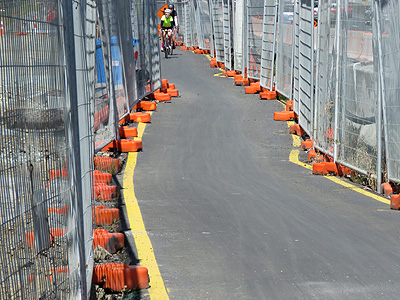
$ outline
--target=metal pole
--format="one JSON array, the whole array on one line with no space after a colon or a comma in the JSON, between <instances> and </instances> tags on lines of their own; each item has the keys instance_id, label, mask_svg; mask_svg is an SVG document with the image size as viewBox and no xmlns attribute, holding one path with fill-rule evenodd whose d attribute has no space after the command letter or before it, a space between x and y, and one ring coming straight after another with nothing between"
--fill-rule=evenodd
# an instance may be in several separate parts
<instances>
[{"instance_id":1,"label":"metal pole","mask_svg":"<svg viewBox=\"0 0 400 300\"><path fill-rule=\"evenodd\" d=\"M77 88L77 69L83 67L77 65L77 58L75 55L77 48L75 41L75 36L82 37L83 35L81 24L82 18L81 13L82 3L77 3L69 1L63 1L62 4L65 12L64 25L67 28L64 31L64 42L67 57L66 62L68 80L70 108L70 124L69 133L72 144L70 149L70 153L72 169L72 185L71 190L72 198L72 202L75 207L77 219L76 225L78 250L79 256L79 263L81 294L82 299L87 299L88 286L86 280L86 261L84 233L83 206L82 184L81 180L82 176L81 163L79 124L79 118L78 109L79 105L78 100L82 95ZM74 9L73 6L80 6L79 9ZM78 283L72 283L74 286Z\"/></svg>"},{"instance_id":2,"label":"metal pole","mask_svg":"<svg viewBox=\"0 0 400 300\"><path fill-rule=\"evenodd\" d=\"M275 53L276 41L277 21L276 23L278 12L278 7L279 3L277 0L275 3L275 10L274 23L274 27L273 46L273 51L271 65L271 81L270 85L271 87L271 91L273 90L274 76L274 71Z\"/></svg>"},{"instance_id":3,"label":"metal pole","mask_svg":"<svg viewBox=\"0 0 400 300\"><path fill-rule=\"evenodd\" d=\"M294 66L295 48L296 32L295 34L296 20L296 12L298 4L297 0L294 1L293 11L294 17L294 21L292 25L292 50L291 67L290 86L290 94L289 99L290 97L293 101L294 99L294 92L293 88L294 82Z\"/></svg>"},{"instance_id":4,"label":"metal pole","mask_svg":"<svg viewBox=\"0 0 400 300\"><path fill-rule=\"evenodd\" d=\"M338 161L337 160L338 154L338 147L337 143L338 133L338 121L339 115L338 117L339 97L339 90L340 72L339 68L340 60L340 35L339 37L340 31L340 23L341 17L340 13L341 9L341 0L337 0L337 4L336 11L337 15L336 24L336 33L335 31L336 39L336 75L335 98L335 107L334 130L334 162Z\"/></svg>"},{"instance_id":5,"label":"metal pole","mask_svg":"<svg viewBox=\"0 0 400 300\"><path fill-rule=\"evenodd\" d=\"M382 172L382 131L383 129L385 142L389 141L388 140L387 131L386 106L386 90L384 72L384 68L382 44L382 38L381 21L380 14L379 5L378 1L375 1L375 10L377 31L378 45L378 57L379 63L378 67L379 73L378 96L377 121L377 192L381 194ZM390 166L387 162L387 167L388 180L391 173ZM388 147L385 147L386 155L387 161L389 157L388 152ZM383 122L384 126L382 126L382 112L383 114Z\"/></svg>"},{"instance_id":6,"label":"metal pole","mask_svg":"<svg viewBox=\"0 0 400 300\"><path fill-rule=\"evenodd\" d=\"M321 26L319 23L321 12L321 3L319 3L318 14L317 20L318 20L317 30L317 34L316 61L316 74L315 87L314 108L314 119L313 124L312 139L317 140L318 120L318 111L319 107L318 103L319 99L319 69L320 51L319 47L321 31ZM328 19L324 21L328 22Z\"/></svg>"}]
</instances>

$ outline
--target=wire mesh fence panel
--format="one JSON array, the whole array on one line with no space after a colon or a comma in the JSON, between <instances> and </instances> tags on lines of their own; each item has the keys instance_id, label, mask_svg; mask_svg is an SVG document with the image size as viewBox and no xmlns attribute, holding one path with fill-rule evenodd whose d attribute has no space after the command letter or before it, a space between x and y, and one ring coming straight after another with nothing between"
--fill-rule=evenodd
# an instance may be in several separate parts
<instances>
[{"instance_id":1,"label":"wire mesh fence panel","mask_svg":"<svg viewBox=\"0 0 400 300\"><path fill-rule=\"evenodd\" d=\"M294 99L297 104L298 102L298 112L297 110L299 125L310 135L312 135L313 125L313 113L314 105L313 101L314 95L314 43L313 39L314 31L314 2L306 0L301 0L299 3L299 32L298 55L298 91L295 95Z\"/></svg>"},{"instance_id":2,"label":"wire mesh fence panel","mask_svg":"<svg viewBox=\"0 0 400 300\"><path fill-rule=\"evenodd\" d=\"M150 54L149 58L150 60L150 68L151 72L150 81L146 84L145 89L146 94L154 91L161 88L161 77L160 54L160 48L158 30L158 24L159 20L157 16L157 10L155 1L147 1L149 8L149 17L148 21L149 27L149 32Z\"/></svg>"},{"instance_id":3,"label":"wire mesh fence panel","mask_svg":"<svg viewBox=\"0 0 400 300\"><path fill-rule=\"evenodd\" d=\"M276 90L281 94L285 96L290 99L292 99L292 82L293 62L292 58L293 52L293 33L294 11L294 5L289 1L285 1L279 5L278 30L277 42L276 61Z\"/></svg>"},{"instance_id":4,"label":"wire mesh fence panel","mask_svg":"<svg viewBox=\"0 0 400 300\"><path fill-rule=\"evenodd\" d=\"M137 89L135 66L135 59L134 42L132 34L132 30L131 17L130 13L131 11L131 0L121 0L115 2L116 13L118 16L117 22L120 39L120 51L121 57L120 61L121 67L121 71L124 83L125 93L126 98L125 101L128 109L125 111L127 112L138 102ZM158 46L155 50L156 50L158 54Z\"/></svg>"},{"instance_id":5,"label":"wire mesh fence panel","mask_svg":"<svg viewBox=\"0 0 400 300\"><path fill-rule=\"evenodd\" d=\"M277 16L277 5L275 0L265 0L264 9L263 25L262 44L261 62L260 83L261 86L270 90L272 90L273 87L275 55L276 28Z\"/></svg>"},{"instance_id":6,"label":"wire mesh fence panel","mask_svg":"<svg viewBox=\"0 0 400 300\"><path fill-rule=\"evenodd\" d=\"M217 62L219 62L223 63L225 59L224 56L224 38L223 15L223 5L222 0L212 0L210 4L212 4L212 16L214 36L215 55Z\"/></svg>"},{"instance_id":7,"label":"wire mesh fence panel","mask_svg":"<svg viewBox=\"0 0 400 300\"><path fill-rule=\"evenodd\" d=\"M93 155L92 116L92 101L94 90L95 17L93 2L86 2L72 15L72 2L59 6L59 1L48 1L44 4L37 1L0 1L1 17L4 22L4 34L0 35L0 108L1 112L0 143L3 150L0 159L0 271L0 299L61 299L87 297L87 288L91 275L90 266L92 224L91 219L91 170L90 159ZM17 32L12 29L17 23L24 24L24 28L35 27L38 12L43 9L43 4L52 9L51 15L40 26L42 32L35 31ZM86 28L75 36L64 33L73 32L72 23L63 23L74 18L75 28ZM82 51L72 57L64 55L77 44ZM72 130L78 121L84 123L77 132ZM86 194L82 189L82 184L88 184ZM82 96L79 111L77 95ZM78 84L77 78L85 80ZM73 41L68 45L64 40ZM75 93L81 88L81 93Z\"/></svg>"},{"instance_id":8,"label":"wire mesh fence panel","mask_svg":"<svg viewBox=\"0 0 400 300\"><path fill-rule=\"evenodd\" d=\"M115 98L115 90L119 87L115 87L114 83L114 79L117 75L113 74L112 62L111 45L110 35L112 34L110 26L110 12L108 0L97 0L97 4L98 24L99 28L98 37L99 37L96 41L96 58L97 80L94 106L94 130L95 134L94 138L95 142L95 150L99 151L105 146L117 137L116 135L117 119L114 112L116 111Z\"/></svg>"},{"instance_id":9,"label":"wire mesh fence panel","mask_svg":"<svg viewBox=\"0 0 400 300\"><path fill-rule=\"evenodd\" d=\"M340 18L339 29L340 27L341 46L338 66L340 75L339 90L336 108L338 114L335 131L336 152L338 160L370 173L376 174L377 162L377 125L376 121L377 111L377 61L374 56L372 28L365 18L366 5L358 3L350 3L343 1L335 10L331 10L332 14L339 14ZM367 4L372 5L372 1L367 1Z\"/></svg>"},{"instance_id":10,"label":"wire mesh fence panel","mask_svg":"<svg viewBox=\"0 0 400 300\"><path fill-rule=\"evenodd\" d=\"M59 246L52 247L54 243L51 239L50 228L59 228L66 232L68 219L66 215L49 214L48 208L63 206L70 207L69 186L67 180L53 180L48 188L50 171L66 168L67 146L64 121L66 104L66 93L63 73L65 69L63 52L60 35L33 35L31 31L25 35L15 34L16 24L23 24L27 27L33 26L34 22L33 16L37 8L36 2L10 2L0 1L1 15L5 32L0 37L0 105L1 112L0 135L0 143L3 150L0 157L0 283L0 299L28 299L35 297L56 295L60 297L69 297L69 283L67 274L62 274L55 278L56 287L46 277L51 268L68 267L68 256L67 239L64 234L57 236L55 241ZM57 20L48 26L54 27L54 32L61 30Z\"/></svg>"},{"instance_id":11,"label":"wire mesh fence panel","mask_svg":"<svg viewBox=\"0 0 400 300\"><path fill-rule=\"evenodd\" d=\"M313 137L316 146L321 150L333 156L334 150L334 142L333 129L335 126L335 105L336 77L336 52L335 23L334 16L331 12L331 0L320 0L318 8L319 12L318 33L318 43L317 56L315 96L316 96L315 107L315 132Z\"/></svg>"},{"instance_id":12,"label":"wire mesh fence panel","mask_svg":"<svg viewBox=\"0 0 400 300\"><path fill-rule=\"evenodd\" d=\"M96 27L96 3L91 0L84 0L73 3L66 3L64 15L67 27L72 28L65 34L66 58L76 66L67 65L69 101L68 107L71 107L71 117L66 120L67 137L69 142L68 157L69 172L68 176L72 190L72 202L70 214L70 221L66 235L68 236L70 245L69 250L69 274L71 290L71 299L87 298L90 292L93 270L93 240L92 233L93 229L92 208L94 201L92 193L92 177L94 152L93 133L93 122L92 118L95 83L95 49Z\"/></svg>"},{"instance_id":13,"label":"wire mesh fence panel","mask_svg":"<svg viewBox=\"0 0 400 300\"><path fill-rule=\"evenodd\" d=\"M264 0L247 0L247 45L248 77L256 79L260 79L261 63L262 42L263 26L264 4Z\"/></svg>"},{"instance_id":14,"label":"wire mesh fence panel","mask_svg":"<svg viewBox=\"0 0 400 300\"><path fill-rule=\"evenodd\" d=\"M135 25L138 29L138 49L136 69L136 76L138 91L138 98L141 98L145 96L149 93L149 88L146 89L150 83L152 74L150 58L152 52L150 40L151 40L150 32L149 21L154 16L155 12L150 11L150 5L152 1L140 0L136 0L136 11L137 15L136 17L137 21ZM159 48L156 49L159 51Z\"/></svg>"},{"instance_id":15,"label":"wire mesh fence panel","mask_svg":"<svg viewBox=\"0 0 400 300\"><path fill-rule=\"evenodd\" d=\"M233 45L234 69L238 71L243 71L243 41L244 35L243 37L244 27L244 0L238 0L233 2Z\"/></svg>"},{"instance_id":16,"label":"wire mesh fence panel","mask_svg":"<svg viewBox=\"0 0 400 300\"><path fill-rule=\"evenodd\" d=\"M177 41L181 43L185 42L184 38L185 32L184 12L184 2L181 0L177 0L175 1L169 1L175 6L175 10L177 11L178 18L178 22L179 30L177 33Z\"/></svg>"},{"instance_id":17,"label":"wire mesh fence panel","mask_svg":"<svg viewBox=\"0 0 400 300\"><path fill-rule=\"evenodd\" d=\"M184 7L185 11L184 16L185 14L185 21L184 19L185 25L185 43L187 47L191 47L196 45L195 37L194 33L195 29L195 24L193 24L194 16L193 2L191 1L186 1Z\"/></svg>"},{"instance_id":18,"label":"wire mesh fence panel","mask_svg":"<svg viewBox=\"0 0 400 300\"><path fill-rule=\"evenodd\" d=\"M376 12L376 21L379 25L377 33L381 38L382 42L381 47L381 53L383 77L382 94L383 110L384 114L385 147L386 151L387 179L399 183L400 179L400 123L399 119L400 111L400 105L398 99L400 99L400 61L398 55L398 51L400 48L400 7L398 1L388 1L379 5Z\"/></svg>"},{"instance_id":19,"label":"wire mesh fence panel","mask_svg":"<svg viewBox=\"0 0 400 300\"><path fill-rule=\"evenodd\" d=\"M224 63L226 68L230 70L233 68L232 53L232 36L231 29L232 27L231 22L231 18L232 4L231 0L223 0L223 25L224 47Z\"/></svg>"},{"instance_id":20,"label":"wire mesh fence panel","mask_svg":"<svg viewBox=\"0 0 400 300\"><path fill-rule=\"evenodd\" d=\"M197 35L198 41L198 47L201 49L210 49L211 26L209 14L209 11L208 2L198 1L194 1L195 14L196 28Z\"/></svg>"}]
</instances>

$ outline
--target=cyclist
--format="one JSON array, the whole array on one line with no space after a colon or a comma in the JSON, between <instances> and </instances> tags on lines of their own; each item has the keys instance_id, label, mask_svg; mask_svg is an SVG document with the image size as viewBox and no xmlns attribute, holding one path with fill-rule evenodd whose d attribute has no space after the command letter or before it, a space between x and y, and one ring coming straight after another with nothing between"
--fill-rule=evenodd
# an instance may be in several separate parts
<instances>
[{"instance_id":1,"label":"cyclist","mask_svg":"<svg viewBox=\"0 0 400 300\"><path fill-rule=\"evenodd\" d=\"M164 12L164 14L161 19L161 51L164 51L164 44L166 36L166 33L168 33L168 37L171 41L173 26L174 28L174 20L172 16L171 15L171 10L169 9L165 9Z\"/></svg>"},{"instance_id":2,"label":"cyclist","mask_svg":"<svg viewBox=\"0 0 400 300\"><path fill-rule=\"evenodd\" d=\"M177 31L179 30L178 19L178 15L176 10L175 9L173 4L169 4L167 8L171 10L171 16L172 16L174 20L173 35L172 42L173 40L173 49L175 49L176 35Z\"/></svg>"}]
</instances>

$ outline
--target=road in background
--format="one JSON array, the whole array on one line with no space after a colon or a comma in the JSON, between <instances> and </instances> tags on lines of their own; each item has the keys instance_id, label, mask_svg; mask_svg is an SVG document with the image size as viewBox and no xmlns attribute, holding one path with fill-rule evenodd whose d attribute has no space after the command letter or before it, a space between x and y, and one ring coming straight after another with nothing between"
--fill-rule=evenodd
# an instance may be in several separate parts
<instances>
[{"instance_id":1,"label":"road in background","mask_svg":"<svg viewBox=\"0 0 400 300\"><path fill-rule=\"evenodd\" d=\"M233 87L233 79L213 76L221 71L209 68L209 61L205 56L177 50L171 58L162 60L162 77L175 84L181 94L181 98L173 98L172 103L160 103L143 136L144 152L139 153L134 177L136 194L160 270L171 299L347 299L398 299L400 249L399 212L390 210L389 206L336 184L288 161L289 154L292 149L292 140L285 122L273 122L273 112L284 109L278 101L259 101L257 95L244 95L244 87Z\"/></svg>"}]
</instances>

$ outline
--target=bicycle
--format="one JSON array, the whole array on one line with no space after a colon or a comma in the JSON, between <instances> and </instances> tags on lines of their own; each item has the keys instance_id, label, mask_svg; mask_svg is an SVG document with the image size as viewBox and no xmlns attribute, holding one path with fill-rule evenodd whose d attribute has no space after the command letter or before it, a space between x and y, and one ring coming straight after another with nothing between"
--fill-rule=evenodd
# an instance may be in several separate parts
<instances>
[{"instance_id":1,"label":"bicycle","mask_svg":"<svg viewBox=\"0 0 400 300\"><path fill-rule=\"evenodd\" d=\"M173 54L172 40L172 36L169 36L167 31L166 34L164 41L164 48L163 46L164 53L166 60L168 57L168 56Z\"/></svg>"}]
</instances>

